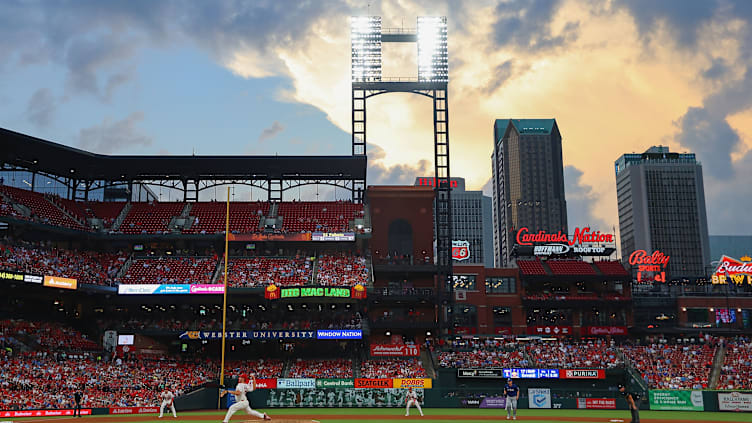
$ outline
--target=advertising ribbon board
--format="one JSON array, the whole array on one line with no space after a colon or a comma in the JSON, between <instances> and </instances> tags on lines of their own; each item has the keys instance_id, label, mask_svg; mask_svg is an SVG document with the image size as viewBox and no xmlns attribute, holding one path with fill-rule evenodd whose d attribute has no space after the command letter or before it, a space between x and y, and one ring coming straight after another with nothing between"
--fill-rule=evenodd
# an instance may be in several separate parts
<instances>
[{"instance_id":1,"label":"advertising ribbon board","mask_svg":"<svg viewBox=\"0 0 752 423\"><path fill-rule=\"evenodd\" d=\"M229 241L257 242L270 241L282 241L286 242L299 241L311 241L311 233L300 233L278 234L251 233L245 234L234 234L231 233L227 235Z\"/></svg>"},{"instance_id":2,"label":"advertising ribbon board","mask_svg":"<svg viewBox=\"0 0 752 423\"><path fill-rule=\"evenodd\" d=\"M393 379L376 379L358 378L354 380L354 387L357 388L383 389L389 388L393 388Z\"/></svg>"},{"instance_id":3,"label":"advertising ribbon board","mask_svg":"<svg viewBox=\"0 0 752 423\"><path fill-rule=\"evenodd\" d=\"M432 379L428 378L394 378L393 381L393 388L432 388Z\"/></svg>"},{"instance_id":4,"label":"advertising ribbon board","mask_svg":"<svg viewBox=\"0 0 752 423\"><path fill-rule=\"evenodd\" d=\"M546 388L528 388L529 402L529 408L534 409L532 408L540 409L544 408L549 410L551 407L551 402L550 389Z\"/></svg>"},{"instance_id":5,"label":"advertising ribbon board","mask_svg":"<svg viewBox=\"0 0 752 423\"><path fill-rule=\"evenodd\" d=\"M77 279L49 276L44 276L43 286L48 287L76 290L77 288Z\"/></svg>"},{"instance_id":6,"label":"advertising ribbon board","mask_svg":"<svg viewBox=\"0 0 752 423\"><path fill-rule=\"evenodd\" d=\"M320 339L346 340L347 339L362 339L362 330L317 330L317 338Z\"/></svg>"},{"instance_id":7,"label":"advertising ribbon board","mask_svg":"<svg viewBox=\"0 0 752 423\"><path fill-rule=\"evenodd\" d=\"M40 275L34 275L11 271L0 271L0 280L5 281L11 281L29 283L42 284L44 277Z\"/></svg>"},{"instance_id":8,"label":"advertising ribbon board","mask_svg":"<svg viewBox=\"0 0 752 423\"><path fill-rule=\"evenodd\" d=\"M225 334L226 339L316 339L316 332L312 331L273 330L266 330L264 331L227 331ZM179 335L179 339L192 339L197 340L222 339L222 331L185 331Z\"/></svg>"},{"instance_id":9,"label":"advertising ribbon board","mask_svg":"<svg viewBox=\"0 0 752 423\"><path fill-rule=\"evenodd\" d=\"M704 411L704 405L702 391L697 390L693 391L683 390L649 390L649 401L651 410L689 411Z\"/></svg>"},{"instance_id":10,"label":"advertising ribbon board","mask_svg":"<svg viewBox=\"0 0 752 423\"><path fill-rule=\"evenodd\" d=\"M270 407L290 408L297 407L320 407L335 408L358 407L379 408L394 407L405 408L405 391L401 389L365 389L343 388L341 389L287 389L283 390L273 389L269 391L265 406ZM421 399L424 393L422 389L415 389L417 394Z\"/></svg>"},{"instance_id":11,"label":"advertising ribbon board","mask_svg":"<svg viewBox=\"0 0 752 423\"><path fill-rule=\"evenodd\" d=\"M750 412L752 411L752 394L737 392L719 392L718 395L719 409L723 411Z\"/></svg>"},{"instance_id":12,"label":"advertising ribbon board","mask_svg":"<svg viewBox=\"0 0 752 423\"><path fill-rule=\"evenodd\" d=\"M151 414L159 412L159 407L109 407L109 414L113 415L118 414Z\"/></svg>"},{"instance_id":13,"label":"advertising ribbon board","mask_svg":"<svg viewBox=\"0 0 752 423\"><path fill-rule=\"evenodd\" d=\"M259 389L273 389L277 388L277 379L273 378L269 379L256 379L256 388Z\"/></svg>"},{"instance_id":14,"label":"advertising ribbon board","mask_svg":"<svg viewBox=\"0 0 752 423\"><path fill-rule=\"evenodd\" d=\"M583 329L585 335L595 335L593 336L602 335L627 335L628 331L626 326L585 326Z\"/></svg>"},{"instance_id":15,"label":"advertising ribbon board","mask_svg":"<svg viewBox=\"0 0 752 423\"><path fill-rule=\"evenodd\" d=\"M536 335L559 336L563 336L572 335L573 331L571 326L527 326L527 333L530 335Z\"/></svg>"},{"instance_id":16,"label":"advertising ribbon board","mask_svg":"<svg viewBox=\"0 0 752 423\"><path fill-rule=\"evenodd\" d=\"M335 389L350 388L354 388L354 379L349 379L345 378L343 379L316 379L316 388L326 388Z\"/></svg>"},{"instance_id":17,"label":"advertising ribbon board","mask_svg":"<svg viewBox=\"0 0 752 423\"><path fill-rule=\"evenodd\" d=\"M123 295L159 295L182 294L220 294L224 293L224 285L220 284L198 284L194 285L188 284L122 284L118 286L118 294Z\"/></svg>"},{"instance_id":18,"label":"advertising ribbon board","mask_svg":"<svg viewBox=\"0 0 752 423\"><path fill-rule=\"evenodd\" d=\"M616 409L616 400L613 398L577 398L577 409Z\"/></svg>"},{"instance_id":19,"label":"advertising ribbon board","mask_svg":"<svg viewBox=\"0 0 752 423\"><path fill-rule=\"evenodd\" d=\"M312 389L316 388L316 379L310 378L281 378L277 380L277 389Z\"/></svg>"},{"instance_id":20,"label":"advertising ribbon board","mask_svg":"<svg viewBox=\"0 0 752 423\"><path fill-rule=\"evenodd\" d=\"M560 371L560 378L565 379L605 379L605 369L567 369Z\"/></svg>"},{"instance_id":21,"label":"advertising ribbon board","mask_svg":"<svg viewBox=\"0 0 752 423\"><path fill-rule=\"evenodd\" d=\"M503 369L458 369L458 378L478 378L499 379L503 378Z\"/></svg>"},{"instance_id":22,"label":"advertising ribbon board","mask_svg":"<svg viewBox=\"0 0 752 423\"><path fill-rule=\"evenodd\" d=\"M511 369L503 369L503 378L524 379L559 379L559 369L544 369L522 368L515 368Z\"/></svg>"},{"instance_id":23,"label":"advertising ribbon board","mask_svg":"<svg viewBox=\"0 0 752 423\"><path fill-rule=\"evenodd\" d=\"M311 238L312 241L355 241L355 232L337 233L313 232Z\"/></svg>"},{"instance_id":24,"label":"advertising ribbon board","mask_svg":"<svg viewBox=\"0 0 752 423\"><path fill-rule=\"evenodd\" d=\"M479 405L479 408L503 409L506 407L506 398L502 396L500 397L486 397L482 399Z\"/></svg>"},{"instance_id":25,"label":"advertising ribbon board","mask_svg":"<svg viewBox=\"0 0 752 423\"><path fill-rule=\"evenodd\" d=\"M59 410L30 410L8 411L0 411L0 417L5 418L34 417L64 416L73 416L74 410L70 409L61 409ZM88 408L86 409L80 409L81 415L92 415L92 409Z\"/></svg>"},{"instance_id":26,"label":"advertising ribbon board","mask_svg":"<svg viewBox=\"0 0 752 423\"><path fill-rule=\"evenodd\" d=\"M419 348L417 345L399 344L370 344L371 356L376 357L394 356L405 357L415 357L419 356Z\"/></svg>"}]
</instances>

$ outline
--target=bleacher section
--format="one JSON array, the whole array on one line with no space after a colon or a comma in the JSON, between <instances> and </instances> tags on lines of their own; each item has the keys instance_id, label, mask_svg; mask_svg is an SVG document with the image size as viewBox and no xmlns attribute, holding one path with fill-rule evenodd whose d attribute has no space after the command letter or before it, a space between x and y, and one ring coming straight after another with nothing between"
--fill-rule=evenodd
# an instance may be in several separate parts
<instances>
[{"instance_id":1,"label":"bleacher section","mask_svg":"<svg viewBox=\"0 0 752 423\"><path fill-rule=\"evenodd\" d=\"M344 232L348 230L349 221L354 219L363 217L363 205L350 202L336 201L338 202L283 202L279 204L279 209L278 213L283 219L283 230L289 232L311 232L315 231L334 232Z\"/></svg>"},{"instance_id":2,"label":"bleacher section","mask_svg":"<svg viewBox=\"0 0 752 423\"><path fill-rule=\"evenodd\" d=\"M416 358L406 358L400 359L394 358L390 359L366 360L361 363L361 377L366 378L426 378L427 374L420 360Z\"/></svg>"},{"instance_id":3,"label":"bleacher section","mask_svg":"<svg viewBox=\"0 0 752 423\"><path fill-rule=\"evenodd\" d=\"M297 360L291 367L289 373L290 378L353 378L353 367L352 360L346 359L335 359L333 360Z\"/></svg>"},{"instance_id":4,"label":"bleacher section","mask_svg":"<svg viewBox=\"0 0 752 423\"><path fill-rule=\"evenodd\" d=\"M82 205L87 218L100 218L106 228L110 228L113 224L115 220L121 212L126 203L120 202L87 202Z\"/></svg>"},{"instance_id":5,"label":"bleacher section","mask_svg":"<svg viewBox=\"0 0 752 423\"><path fill-rule=\"evenodd\" d=\"M343 253L339 255L322 255L318 257L316 281L318 285L331 286L353 286L359 284L366 286L370 281L370 272L367 266L366 258Z\"/></svg>"},{"instance_id":6,"label":"bleacher section","mask_svg":"<svg viewBox=\"0 0 752 423\"><path fill-rule=\"evenodd\" d=\"M192 205L189 215L195 218L191 228L183 232L187 233L211 234L224 232L226 223L226 203L210 202L199 202ZM230 232L235 233L250 233L259 231L260 219L269 213L269 203L263 202L230 202Z\"/></svg>"},{"instance_id":7,"label":"bleacher section","mask_svg":"<svg viewBox=\"0 0 752 423\"><path fill-rule=\"evenodd\" d=\"M57 207L45 198L43 194L7 186L0 184L0 190L17 202L29 208L32 214L32 219L43 223L79 230L86 230L86 228L65 214Z\"/></svg>"},{"instance_id":8,"label":"bleacher section","mask_svg":"<svg viewBox=\"0 0 752 423\"><path fill-rule=\"evenodd\" d=\"M603 275L622 276L628 276L629 274L621 263L617 261L595 261L594 263L598 269Z\"/></svg>"},{"instance_id":9,"label":"bleacher section","mask_svg":"<svg viewBox=\"0 0 752 423\"><path fill-rule=\"evenodd\" d=\"M597 275L591 264L583 261L575 260L549 260L546 262L553 274L566 275Z\"/></svg>"},{"instance_id":10,"label":"bleacher section","mask_svg":"<svg viewBox=\"0 0 752 423\"><path fill-rule=\"evenodd\" d=\"M142 258L134 259L125 274L118 280L122 284L209 284L217 264L217 258L199 257L161 257L154 259L148 259Z\"/></svg>"},{"instance_id":11,"label":"bleacher section","mask_svg":"<svg viewBox=\"0 0 752 423\"><path fill-rule=\"evenodd\" d=\"M234 258L228 261L228 285L235 287L251 287L264 286L273 283L279 286L297 286L309 284L312 280L312 263L309 257L302 258L268 257L254 257L250 258Z\"/></svg>"},{"instance_id":12,"label":"bleacher section","mask_svg":"<svg viewBox=\"0 0 752 423\"><path fill-rule=\"evenodd\" d=\"M661 344L653 344L649 346L626 346L621 349L631 361L632 365L641 373L651 389L704 389L708 387L708 380L716 348L707 344L689 344L685 345Z\"/></svg>"},{"instance_id":13,"label":"bleacher section","mask_svg":"<svg viewBox=\"0 0 752 423\"><path fill-rule=\"evenodd\" d=\"M523 274L532 275L546 275L546 272L542 264L539 260L519 260L519 258L516 262L520 270Z\"/></svg>"},{"instance_id":14,"label":"bleacher section","mask_svg":"<svg viewBox=\"0 0 752 423\"><path fill-rule=\"evenodd\" d=\"M752 389L752 345L749 340L740 339L730 341L727 346L723 364L721 370L718 389L725 389L748 390Z\"/></svg>"},{"instance_id":15,"label":"bleacher section","mask_svg":"<svg viewBox=\"0 0 752 423\"><path fill-rule=\"evenodd\" d=\"M149 234L163 233L167 232L169 224L172 218L180 214L185 205L184 203L177 203L153 202L149 203L143 202L134 202L132 206L119 229L121 233L130 234L150 233Z\"/></svg>"}]
</instances>

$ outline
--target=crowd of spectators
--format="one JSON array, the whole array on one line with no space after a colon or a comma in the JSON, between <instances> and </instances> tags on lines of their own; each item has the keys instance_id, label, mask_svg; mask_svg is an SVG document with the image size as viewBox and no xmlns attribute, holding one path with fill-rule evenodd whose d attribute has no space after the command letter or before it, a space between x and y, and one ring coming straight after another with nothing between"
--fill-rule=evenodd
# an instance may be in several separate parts
<instances>
[{"instance_id":1,"label":"crowd of spectators","mask_svg":"<svg viewBox=\"0 0 752 423\"><path fill-rule=\"evenodd\" d=\"M531 367L544 368L615 368L623 365L615 346L603 340L579 342L555 341L538 342L527 344L525 348L530 360Z\"/></svg>"},{"instance_id":2,"label":"crowd of spectators","mask_svg":"<svg viewBox=\"0 0 752 423\"><path fill-rule=\"evenodd\" d=\"M237 360L227 361L225 364L225 373L231 375L237 375L245 373L254 374L257 379L277 378L282 377L282 373L284 365L283 360L269 359L268 360L260 359L258 360Z\"/></svg>"},{"instance_id":3,"label":"crowd of spectators","mask_svg":"<svg viewBox=\"0 0 752 423\"><path fill-rule=\"evenodd\" d=\"M217 263L217 256L212 257L166 257L133 259L131 265L119 280L120 284L208 284L212 279Z\"/></svg>"},{"instance_id":4,"label":"crowd of spectators","mask_svg":"<svg viewBox=\"0 0 752 423\"><path fill-rule=\"evenodd\" d=\"M520 345L502 340L492 339L486 339L484 340L469 340L455 341L449 344L450 349L443 351L439 351L437 357L437 363L442 367L465 368L494 367L529 367L529 362L525 356L524 351Z\"/></svg>"},{"instance_id":5,"label":"crowd of spectators","mask_svg":"<svg viewBox=\"0 0 752 423\"><path fill-rule=\"evenodd\" d=\"M76 330L55 322L35 322L24 320L8 319L0 321L0 332L4 338L12 338L17 340L21 340L28 344L36 344L40 349L55 351L73 351L80 352L101 350L100 346L83 334Z\"/></svg>"},{"instance_id":6,"label":"crowd of spectators","mask_svg":"<svg viewBox=\"0 0 752 423\"><path fill-rule=\"evenodd\" d=\"M316 275L317 284L324 286L353 286L359 284L366 286L370 280L370 272L365 257L354 255L347 253L332 255L323 255L318 256Z\"/></svg>"},{"instance_id":7,"label":"crowd of spectators","mask_svg":"<svg viewBox=\"0 0 752 423\"><path fill-rule=\"evenodd\" d=\"M420 360L416 358L394 358L392 359L364 360L361 364L361 378L425 378L427 374Z\"/></svg>"},{"instance_id":8,"label":"crowd of spectators","mask_svg":"<svg viewBox=\"0 0 752 423\"><path fill-rule=\"evenodd\" d=\"M203 383L216 378L216 369L208 363L179 361L166 359L149 360L143 359L130 361L108 360L91 353L68 355L42 351L12 355L2 350L0 357L0 409L7 410L30 409L57 409L70 408L74 405L73 394L80 387L83 394L82 405L88 408L99 407L154 406L159 404L159 395L162 387L168 387L178 396Z\"/></svg>"},{"instance_id":9,"label":"crowd of spectators","mask_svg":"<svg viewBox=\"0 0 752 423\"><path fill-rule=\"evenodd\" d=\"M631 346L627 345L620 347L624 354L641 374L651 389L704 389L708 387L708 379L713 363L716 347L712 342L694 343L671 343L661 338L647 345Z\"/></svg>"},{"instance_id":10,"label":"crowd of spectators","mask_svg":"<svg viewBox=\"0 0 752 423\"><path fill-rule=\"evenodd\" d=\"M311 257L267 257L233 258L228 262L228 285L235 287L260 287L273 284L280 286L298 286L310 284L312 277L312 270L313 266Z\"/></svg>"},{"instance_id":11,"label":"crowd of spectators","mask_svg":"<svg viewBox=\"0 0 752 423\"><path fill-rule=\"evenodd\" d=\"M724 360L718 385L718 389L737 389L752 390L752 344L749 338L739 337L727 342Z\"/></svg>"},{"instance_id":12,"label":"crowd of spectators","mask_svg":"<svg viewBox=\"0 0 752 423\"><path fill-rule=\"evenodd\" d=\"M127 255L121 252L111 253L71 250L51 247L47 247L39 243L30 243L18 240L11 242L5 240L0 243L0 270L6 270L27 273L37 275L45 275L78 279L78 283L101 285L112 285L115 277L127 259Z\"/></svg>"},{"instance_id":13,"label":"crowd of spectators","mask_svg":"<svg viewBox=\"0 0 752 423\"><path fill-rule=\"evenodd\" d=\"M353 364L351 360L347 359L313 360L305 360L299 359L292 364L289 373L289 378L353 378Z\"/></svg>"}]
</instances>

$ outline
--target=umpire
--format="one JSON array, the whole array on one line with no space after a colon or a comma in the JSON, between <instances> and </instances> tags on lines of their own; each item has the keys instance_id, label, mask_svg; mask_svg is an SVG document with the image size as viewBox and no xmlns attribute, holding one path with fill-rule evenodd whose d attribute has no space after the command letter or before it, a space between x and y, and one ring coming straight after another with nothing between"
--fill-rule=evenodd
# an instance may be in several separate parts
<instances>
[{"instance_id":1,"label":"umpire","mask_svg":"<svg viewBox=\"0 0 752 423\"><path fill-rule=\"evenodd\" d=\"M627 391L625 385L619 383L618 388L620 393L625 399L629 407L631 413L632 419L630 423L640 423L638 401L635 394L629 391Z\"/></svg>"},{"instance_id":2,"label":"umpire","mask_svg":"<svg viewBox=\"0 0 752 423\"><path fill-rule=\"evenodd\" d=\"M82 397L81 390L80 388L76 388L74 394L75 407L74 410L74 417L81 417L81 401Z\"/></svg>"}]
</instances>

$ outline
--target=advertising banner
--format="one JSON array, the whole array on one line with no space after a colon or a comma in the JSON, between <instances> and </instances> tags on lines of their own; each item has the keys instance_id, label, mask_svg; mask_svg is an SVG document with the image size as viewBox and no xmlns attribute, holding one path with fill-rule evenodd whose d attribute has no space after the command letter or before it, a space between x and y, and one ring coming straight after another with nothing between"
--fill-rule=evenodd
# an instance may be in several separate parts
<instances>
[{"instance_id":1,"label":"advertising banner","mask_svg":"<svg viewBox=\"0 0 752 423\"><path fill-rule=\"evenodd\" d=\"M511 335L512 333L512 328L510 327L495 327L494 332L497 335Z\"/></svg>"},{"instance_id":2,"label":"advertising banner","mask_svg":"<svg viewBox=\"0 0 752 423\"><path fill-rule=\"evenodd\" d=\"M60 288L64 289L77 290L77 279L58 277L48 276L44 276L43 286L47 287Z\"/></svg>"},{"instance_id":3,"label":"advertising banner","mask_svg":"<svg viewBox=\"0 0 752 423\"><path fill-rule=\"evenodd\" d=\"M458 369L458 378L478 378L499 379L503 378L503 369Z\"/></svg>"},{"instance_id":4,"label":"advertising banner","mask_svg":"<svg viewBox=\"0 0 752 423\"><path fill-rule=\"evenodd\" d=\"M74 410L70 409L63 409L59 410L32 410L10 411L0 411L0 417L6 418L9 417L13 418L24 417L37 417L60 416L73 416ZM81 415L91 415L92 410L87 408L88 409L80 409Z\"/></svg>"},{"instance_id":5,"label":"advertising banner","mask_svg":"<svg viewBox=\"0 0 752 423\"><path fill-rule=\"evenodd\" d=\"M396 344L372 344L370 347L371 356L376 357L394 356L405 357L416 357L420 354L418 345Z\"/></svg>"},{"instance_id":6,"label":"advertising banner","mask_svg":"<svg viewBox=\"0 0 752 423\"><path fill-rule=\"evenodd\" d=\"M328 388L335 389L350 388L354 388L354 379L316 379L316 388Z\"/></svg>"},{"instance_id":7,"label":"advertising banner","mask_svg":"<svg viewBox=\"0 0 752 423\"><path fill-rule=\"evenodd\" d=\"M256 388L259 389L273 389L277 388L277 381L276 377L271 379L256 379Z\"/></svg>"},{"instance_id":8,"label":"advertising banner","mask_svg":"<svg viewBox=\"0 0 752 423\"><path fill-rule=\"evenodd\" d=\"M613 398L577 398L577 409L616 409L616 400Z\"/></svg>"},{"instance_id":9,"label":"advertising banner","mask_svg":"<svg viewBox=\"0 0 752 423\"><path fill-rule=\"evenodd\" d=\"M306 298L365 298L365 289L361 286L357 297L353 293L356 287L351 288L335 287L319 287L314 286L310 287L279 288L279 297L268 299Z\"/></svg>"},{"instance_id":10,"label":"advertising banner","mask_svg":"<svg viewBox=\"0 0 752 423\"><path fill-rule=\"evenodd\" d=\"M250 233L246 234L236 234L230 233L228 236L229 241L259 242L266 241L311 241L311 233L299 233L277 234Z\"/></svg>"},{"instance_id":11,"label":"advertising banner","mask_svg":"<svg viewBox=\"0 0 752 423\"><path fill-rule=\"evenodd\" d=\"M317 338L320 339L340 340L353 339L362 339L362 330L317 330Z\"/></svg>"},{"instance_id":12,"label":"advertising banner","mask_svg":"<svg viewBox=\"0 0 752 423\"><path fill-rule=\"evenodd\" d=\"M567 369L560 371L560 378L565 379L605 379L605 369Z\"/></svg>"},{"instance_id":13,"label":"advertising banner","mask_svg":"<svg viewBox=\"0 0 752 423\"><path fill-rule=\"evenodd\" d=\"M220 294L224 293L224 285L220 284L199 284L195 285L187 284L122 284L118 286L118 294L125 295L180 294Z\"/></svg>"},{"instance_id":14,"label":"advertising banner","mask_svg":"<svg viewBox=\"0 0 752 423\"><path fill-rule=\"evenodd\" d=\"M666 269L670 257L657 250L650 254L643 250L635 250L629 257L628 261L631 267L637 270L637 283L667 282L666 277Z\"/></svg>"},{"instance_id":15,"label":"advertising banner","mask_svg":"<svg viewBox=\"0 0 752 423\"><path fill-rule=\"evenodd\" d=\"M110 407L109 410L109 414L113 415L114 414L151 414L159 412L159 407Z\"/></svg>"},{"instance_id":16,"label":"advertising banner","mask_svg":"<svg viewBox=\"0 0 752 423\"><path fill-rule=\"evenodd\" d=\"M376 408L395 407L404 408L406 391L401 389L363 389L346 388L342 389L287 389L283 390L275 389L270 390L265 407L283 407L287 408L298 407L325 407L329 408L342 407L361 407ZM423 389L416 389L419 398L423 398Z\"/></svg>"},{"instance_id":17,"label":"advertising banner","mask_svg":"<svg viewBox=\"0 0 752 423\"><path fill-rule=\"evenodd\" d=\"M559 369L545 369L523 368L515 368L511 369L503 369L503 378L524 379L559 379Z\"/></svg>"},{"instance_id":18,"label":"advertising banner","mask_svg":"<svg viewBox=\"0 0 752 423\"><path fill-rule=\"evenodd\" d=\"M452 240L452 256L453 260L460 261L468 260L470 257L470 245L469 241L463 240Z\"/></svg>"},{"instance_id":19,"label":"advertising banner","mask_svg":"<svg viewBox=\"0 0 752 423\"><path fill-rule=\"evenodd\" d=\"M428 378L394 378L393 381L393 387L396 388L432 388L432 379Z\"/></svg>"},{"instance_id":20,"label":"advertising banner","mask_svg":"<svg viewBox=\"0 0 752 423\"><path fill-rule=\"evenodd\" d=\"M702 391L672 390L649 390L649 401L651 410L691 411L704 411L704 405Z\"/></svg>"},{"instance_id":21,"label":"advertising banner","mask_svg":"<svg viewBox=\"0 0 752 423\"><path fill-rule=\"evenodd\" d=\"M354 387L359 388L382 389L393 388L393 379L376 379L358 378L354 380Z\"/></svg>"},{"instance_id":22,"label":"advertising banner","mask_svg":"<svg viewBox=\"0 0 752 423\"><path fill-rule=\"evenodd\" d=\"M732 283L737 285L741 285L745 284L752 285L752 260L749 256L741 257L739 260L723 255L716 270L712 276L712 284L727 284Z\"/></svg>"},{"instance_id":23,"label":"advertising banner","mask_svg":"<svg viewBox=\"0 0 752 423\"><path fill-rule=\"evenodd\" d=\"M534 409L532 408L540 409L544 408L551 409L551 402L550 389L546 388L528 388L529 404L529 408Z\"/></svg>"},{"instance_id":24,"label":"advertising banner","mask_svg":"<svg viewBox=\"0 0 752 423\"><path fill-rule=\"evenodd\" d=\"M530 335L561 336L566 336L573 333L572 326L527 326L527 333Z\"/></svg>"},{"instance_id":25,"label":"advertising banner","mask_svg":"<svg viewBox=\"0 0 752 423\"><path fill-rule=\"evenodd\" d=\"M548 233L542 230L532 234L527 227L522 227L516 233L516 250L525 255L531 254L537 256L548 256L563 255L571 253L582 256L604 256L612 254L615 250L614 234L606 234L599 231L591 231L591 227L576 228L572 236L562 232L554 233Z\"/></svg>"},{"instance_id":26,"label":"advertising banner","mask_svg":"<svg viewBox=\"0 0 752 423\"><path fill-rule=\"evenodd\" d=\"M313 232L311 236L311 241L355 241L355 235L353 232L341 233L314 232Z\"/></svg>"},{"instance_id":27,"label":"advertising banner","mask_svg":"<svg viewBox=\"0 0 752 423\"><path fill-rule=\"evenodd\" d=\"M44 277L40 275L35 275L18 272L10 271L0 271L0 280L5 281L11 281L29 283L42 284Z\"/></svg>"},{"instance_id":28,"label":"advertising banner","mask_svg":"<svg viewBox=\"0 0 752 423\"><path fill-rule=\"evenodd\" d=\"M506 406L506 398L502 396L498 397L486 397L482 399L479 405L479 408L485 408L504 409Z\"/></svg>"},{"instance_id":29,"label":"advertising banner","mask_svg":"<svg viewBox=\"0 0 752 423\"><path fill-rule=\"evenodd\" d=\"M312 389L316 388L316 379L310 378L279 378L276 383L278 389Z\"/></svg>"},{"instance_id":30,"label":"advertising banner","mask_svg":"<svg viewBox=\"0 0 752 423\"><path fill-rule=\"evenodd\" d=\"M584 326L583 329L583 335L628 335L627 326Z\"/></svg>"},{"instance_id":31,"label":"advertising banner","mask_svg":"<svg viewBox=\"0 0 752 423\"><path fill-rule=\"evenodd\" d=\"M312 331L278 330L265 330L263 331L227 331L225 334L226 339L316 339L316 332ZM222 339L222 331L185 331L179 335L179 339L194 339L198 340L215 339Z\"/></svg>"},{"instance_id":32,"label":"advertising banner","mask_svg":"<svg viewBox=\"0 0 752 423\"><path fill-rule=\"evenodd\" d=\"M748 412L752 412L752 394L748 393L734 392L719 392L718 394L719 410L726 411Z\"/></svg>"}]
</instances>

